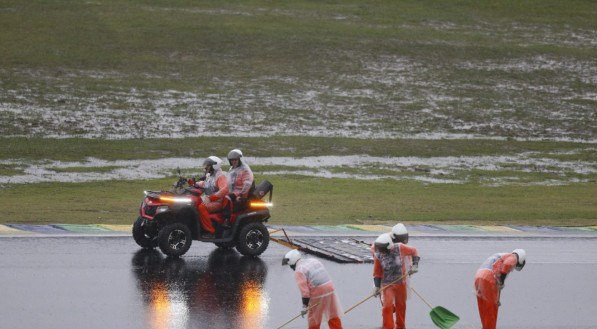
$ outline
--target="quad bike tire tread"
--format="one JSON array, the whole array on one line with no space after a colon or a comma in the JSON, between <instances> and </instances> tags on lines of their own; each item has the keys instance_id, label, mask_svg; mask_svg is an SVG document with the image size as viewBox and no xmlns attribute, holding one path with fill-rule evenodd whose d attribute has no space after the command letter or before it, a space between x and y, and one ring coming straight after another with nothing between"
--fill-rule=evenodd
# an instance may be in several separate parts
<instances>
[{"instance_id":1,"label":"quad bike tire tread","mask_svg":"<svg viewBox=\"0 0 597 329\"><path fill-rule=\"evenodd\" d=\"M264 252L267 248L269 244L269 232L263 223L257 222L253 222L245 225L240 229L236 245L236 249L244 256L258 256ZM258 240L261 244L257 246L256 243Z\"/></svg>"},{"instance_id":2,"label":"quad bike tire tread","mask_svg":"<svg viewBox=\"0 0 597 329\"><path fill-rule=\"evenodd\" d=\"M190 229L185 225L181 223L174 223L164 227L159 230L158 237L158 244L161 251L166 255L170 257L178 257L184 255L189 249L192 243L192 237ZM180 246L180 249L176 249L172 247L170 239L173 233L176 235L182 233L185 239L184 244Z\"/></svg>"},{"instance_id":3,"label":"quad bike tire tread","mask_svg":"<svg viewBox=\"0 0 597 329\"><path fill-rule=\"evenodd\" d=\"M153 249L158 246L158 240L155 238L150 238L145 235L143 225L142 227L143 222L143 218L139 217L134 223L132 229L132 234L135 241L139 246L145 249Z\"/></svg>"}]
</instances>

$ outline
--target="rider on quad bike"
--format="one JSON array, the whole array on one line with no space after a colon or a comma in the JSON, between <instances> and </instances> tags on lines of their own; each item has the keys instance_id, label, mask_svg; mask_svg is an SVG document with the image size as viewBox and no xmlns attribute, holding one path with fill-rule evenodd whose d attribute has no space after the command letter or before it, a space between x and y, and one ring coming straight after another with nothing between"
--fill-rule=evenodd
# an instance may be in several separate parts
<instances>
[{"instance_id":1,"label":"rider on quad bike","mask_svg":"<svg viewBox=\"0 0 597 329\"><path fill-rule=\"evenodd\" d=\"M192 187L203 189L203 195L206 197L202 198L202 202L195 202L196 208L199 214L199 220L204 233L201 238L207 239L214 238L215 234L215 229L212 224L210 217L210 213L216 213L222 211L225 197L228 193L228 180L226 175L221 169L222 160L215 156L209 156L203 163L206 180L196 183L192 180L189 181L189 185L194 186Z\"/></svg>"},{"instance_id":2,"label":"rider on quad bike","mask_svg":"<svg viewBox=\"0 0 597 329\"><path fill-rule=\"evenodd\" d=\"M186 253L189 249L193 240L212 243L221 248L235 248L242 254L248 256L257 256L265 251L269 243L269 233L264 224L269 220L273 186L269 181L265 180L250 190L245 207L235 207L229 195L223 196L222 211L207 214L214 231L214 238L204 238L206 229L202 227L197 219L199 215L198 209L207 201L212 201L204 196L204 191L205 184L200 184L190 181L191 185L185 188L189 182L185 177L180 177L173 189L169 191L145 191L145 196L140 208L140 215L135 222L132 229L133 237L137 244L146 249L152 249L159 246L160 250L165 254L172 257L177 257ZM269 195L269 201L264 199Z\"/></svg>"},{"instance_id":3,"label":"rider on quad bike","mask_svg":"<svg viewBox=\"0 0 597 329\"><path fill-rule=\"evenodd\" d=\"M249 192L254 186L254 177L251 168L244 162L242 160L243 155L241 149L234 149L229 152L227 156L230 166L228 174L229 178L229 191L232 201L234 201L236 206L241 207L245 205Z\"/></svg>"}]
</instances>

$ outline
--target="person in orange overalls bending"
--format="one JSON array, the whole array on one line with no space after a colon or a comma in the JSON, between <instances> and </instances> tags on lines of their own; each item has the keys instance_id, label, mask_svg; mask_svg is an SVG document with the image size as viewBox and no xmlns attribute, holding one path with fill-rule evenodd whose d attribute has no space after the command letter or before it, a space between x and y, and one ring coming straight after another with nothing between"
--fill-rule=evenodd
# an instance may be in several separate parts
<instances>
[{"instance_id":1,"label":"person in orange overalls bending","mask_svg":"<svg viewBox=\"0 0 597 329\"><path fill-rule=\"evenodd\" d=\"M394 243L392 239L394 232L381 234L375 241L374 246L375 250L373 275L375 288L374 295L379 297L381 287L389 286L383 290L382 301L382 313L383 329L405 329L405 320L407 293L407 282L408 276L418 271L418 263L420 259L416 248L405 244L408 240L408 235L405 228L403 233L396 236L401 242ZM394 320L394 311L396 314Z\"/></svg>"},{"instance_id":2,"label":"person in orange overalls bending","mask_svg":"<svg viewBox=\"0 0 597 329\"><path fill-rule=\"evenodd\" d=\"M297 250L293 249L286 254L283 259L282 265L289 265L295 272L295 279L301 293L303 307L300 315L308 314L308 329L319 329L322 321L325 316L330 329L342 329L342 324L340 318L343 312L333 284L327 271L319 260L312 258L301 258L301 253ZM314 305L313 307L309 309L310 305Z\"/></svg>"},{"instance_id":3,"label":"person in orange overalls bending","mask_svg":"<svg viewBox=\"0 0 597 329\"><path fill-rule=\"evenodd\" d=\"M489 257L476 272L474 284L476 292L479 312L483 329L495 329L497 321L498 311L500 304L500 293L504 286L506 276L514 269L519 271L525 266L526 260L526 252L522 249L517 249L510 253L497 253Z\"/></svg>"}]
</instances>

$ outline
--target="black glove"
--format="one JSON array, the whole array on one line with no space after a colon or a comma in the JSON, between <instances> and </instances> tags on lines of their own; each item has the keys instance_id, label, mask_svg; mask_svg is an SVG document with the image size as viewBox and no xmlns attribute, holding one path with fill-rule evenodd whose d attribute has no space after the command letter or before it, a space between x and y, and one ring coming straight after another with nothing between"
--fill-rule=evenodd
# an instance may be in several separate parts
<instances>
[{"instance_id":1,"label":"black glove","mask_svg":"<svg viewBox=\"0 0 597 329\"><path fill-rule=\"evenodd\" d=\"M310 299L311 298L303 297L302 300L302 304L303 304L301 312L301 315L304 319L304 317L308 312L308 306Z\"/></svg>"},{"instance_id":2,"label":"black glove","mask_svg":"<svg viewBox=\"0 0 597 329\"><path fill-rule=\"evenodd\" d=\"M419 260L420 262L420 257L418 256L413 256L412 258L413 266L418 266Z\"/></svg>"},{"instance_id":3,"label":"black glove","mask_svg":"<svg viewBox=\"0 0 597 329\"><path fill-rule=\"evenodd\" d=\"M500 287L503 287L505 283L505 281L507 274L501 274L499 278L499 282L498 282Z\"/></svg>"},{"instance_id":4,"label":"black glove","mask_svg":"<svg viewBox=\"0 0 597 329\"><path fill-rule=\"evenodd\" d=\"M376 287L380 287L381 285L381 278L374 278L374 286Z\"/></svg>"},{"instance_id":5,"label":"black glove","mask_svg":"<svg viewBox=\"0 0 597 329\"><path fill-rule=\"evenodd\" d=\"M372 294L375 297L379 296L381 292L380 290L381 282L381 278L374 278L374 288Z\"/></svg>"}]
</instances>

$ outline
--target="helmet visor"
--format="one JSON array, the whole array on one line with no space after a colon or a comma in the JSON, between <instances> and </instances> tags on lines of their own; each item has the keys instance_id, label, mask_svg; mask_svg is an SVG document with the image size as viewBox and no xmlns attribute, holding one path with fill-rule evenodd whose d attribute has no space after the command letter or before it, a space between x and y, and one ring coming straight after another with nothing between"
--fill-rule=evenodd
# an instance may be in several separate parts
<instances>
[{"instance_id":1,"label":"helmet visor","mask_svg":"<svg viewBox=\"0 0 597 329\"><path fill-rule=\"evenodd\" d=\"M375 250L379 251L380 252L387 252L389 249L389 243L385 242L386 243L379 242L375 242L374 247L375 245Z\"/></svg>"}]
</instances>

